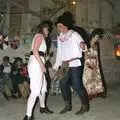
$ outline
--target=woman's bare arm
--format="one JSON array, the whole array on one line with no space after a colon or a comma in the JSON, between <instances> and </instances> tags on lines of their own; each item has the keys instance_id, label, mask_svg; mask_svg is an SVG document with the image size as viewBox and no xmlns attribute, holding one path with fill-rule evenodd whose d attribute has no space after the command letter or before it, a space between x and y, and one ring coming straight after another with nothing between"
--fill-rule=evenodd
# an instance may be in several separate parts
<instances>
[{"instance_id":1,"label":"woman's bare arm","mask_svg":"<svg viewBox=\"0 0 120 120\"><path fill-rule=\"evenodd\" d=\"M46 71L45 68L45 67L39 55L39 48L41 44L43 39L42 35L38 35L35 40L34 42L33 49L33 54L40 65L41 68L44 73Z\"/></svg>"}]
</instances>

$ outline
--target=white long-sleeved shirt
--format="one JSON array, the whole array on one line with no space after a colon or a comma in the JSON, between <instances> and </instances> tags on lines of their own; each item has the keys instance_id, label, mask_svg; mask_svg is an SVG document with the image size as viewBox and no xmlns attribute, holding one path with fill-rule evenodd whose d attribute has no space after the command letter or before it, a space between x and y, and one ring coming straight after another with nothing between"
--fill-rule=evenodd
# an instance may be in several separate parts
<instances>
[{"instance_id":1,"label":"white long-sleeved shirt","mask_svg":"<svg viewBox=\"0 0 120 120\"><path fill-rule=\"evenodd\" d=\"M72 30L70 30L65 34L61 33L58 37L57 41L58 43L57 51L56 60L55 64L53 68L57 70L59 66L61 66L63 61L65 61L78 57L76 58L81 58L82 56L82 49L80 47L80 43L83 42L84 42L84 41L80 35L76 32ZM79 59L75 59L77 60L74 60L70 62L69 63L69 67L76 67L81 66L81 61Z\"/></svg>"}]
</instances>

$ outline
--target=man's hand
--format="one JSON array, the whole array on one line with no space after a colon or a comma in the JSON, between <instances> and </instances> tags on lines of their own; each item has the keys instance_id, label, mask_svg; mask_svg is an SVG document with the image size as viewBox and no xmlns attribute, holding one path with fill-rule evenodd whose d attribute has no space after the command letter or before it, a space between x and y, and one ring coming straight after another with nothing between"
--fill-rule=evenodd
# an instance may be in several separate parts
<instances>
[{"instance_id":1,"label":"man's hand","mask_svg":"<svg viewBox=\"0 0 120 120\"><path fill-rule=\"evenodd\" d=\"M83 50L85 50L85 45L87 45L83 42L80 43L80 48Z\"/></svg>"},{"instance_id":2,"label":"man's hand","mask_svg":"<svg viewBox=\"0 0 120 120\"><path fill-rule=\"evenodd\" d=\"M86 52L88 50L87 46L83 41L81 44L80 42L80 48L84 51L82 52Z\"/></svg>"}]
</instances>

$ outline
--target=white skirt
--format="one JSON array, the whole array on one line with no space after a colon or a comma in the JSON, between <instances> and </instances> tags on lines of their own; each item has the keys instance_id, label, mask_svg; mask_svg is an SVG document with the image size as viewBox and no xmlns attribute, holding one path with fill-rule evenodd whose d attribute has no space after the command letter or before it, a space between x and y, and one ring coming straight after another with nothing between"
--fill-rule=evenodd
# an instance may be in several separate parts
<instances>
[{"instance_id":1,"label":"white skirt","mask_svg":"<svg viewBox=\"0 0 120 120\"><path fill-rule=\"evenodd\" d=\"M37 93L38 95L41 91L42 93L47 92L47 85L46 81L45 76L42 71L38 62L34 56L35 55L31 55L29 59L28 66L28 72L30 80L30 86L31 92L35 92L35 95ZM42 56L41 58L43 61L44 63L45 61L43 57Z\"/></svg>"}]
</instances>

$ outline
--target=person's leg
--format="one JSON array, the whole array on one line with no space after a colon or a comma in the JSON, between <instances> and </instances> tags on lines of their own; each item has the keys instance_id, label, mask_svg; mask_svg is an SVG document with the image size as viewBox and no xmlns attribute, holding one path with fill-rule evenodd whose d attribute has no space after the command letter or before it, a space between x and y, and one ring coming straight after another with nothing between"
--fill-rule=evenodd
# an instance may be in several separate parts
<instances>
[{"instance_id":1,"label":"person's leg","mask_svg":"<svg viewBox=\"0 0 120 120\"><path fill-rule=\"evenodd\" d=\"M65 105L65 107L59 112L62 114L72 110L72 106L71 93L70 84L71 86L71 80L69 76L70 76L69 71L68 72L65 76L64 76L62 80L61 79L59 85L60 83L60 87L63 99L64 99Z\"/></svg>"},{"instance_id":2,"label":"person's leg","mask_svg":"<svg viewBox=\"0 0 120 120\"><path fill-rule=\"evenodd\" d=\"M28 99L27 106L26 114L24 118L24 120L33 120L34 118L34 114L33 112L35 103L37 98L40 94L41 93L41 89L42 83L44 79L43 73L40 67L40 66L34 56L31 56L29 60L28 67L28 72L30 80L30 92L31 92ZM45 93L47 91L46 89L46 85L44 88Z\"/></svg>"},{"instance_id":3,"label":"person's leg","mask_svg":"<svg viewBox=\"0 0 120 120\"><path fill-rule=\"evenodd\" d=\"M11 98L12 96L12 89L13 91L12 80L10 78L9 74L6 74L7 79L6 77L7 80L8 78L7 83L8 86L9 88L11 96L10 94Z\"/></svg>"},{"instance_id":4,"label":"person's leg","mask_svg":"<svg viewBox=\"0 0 120 120\"><path fill-rule=\"evenodd\" d=\"M6 94L10 99L11 95L11 87L10 80L8 74L5 74L5 79L4 77L5 81L5 84L4 89Z\"/></svg>"},{"instance_id":5,"label":"person's leg","mask_svg":"<svg viewBox=\"0 0 120 120\"><path fill-rule=\"evenodd\" d=\"M45 76L44 76L42 81L41 84L40 89L40 93L38 97L39 97L40 109L40 113L46 113L50 114L54 112L50 111L46 105L45 100L46 100L47 86L47 82Z\"/></svg>"},{"instance_id":6,"label":"person's leg","mask_svg":"<svg viewBox=\"0 0 120 120\"><path fill-rule=\"evenodd\" d=\"M15 75L12 75L11 77L13 89L12 94L14 96L17 98L20 96L19 93L18 83L17 79Z\"/></svg>"},{"instance_id":7,"label":"person's leg","mask_svg":"<svg viewBox=\"0 0 120 120\"><path fill-rule=\"evenodd\" d=\"M28 97L30 92L30 90L29 86L28 81L25 81L23 82L26 93L26 97Z\"/></svg>"},{"instance_id":8,"label":"person's leg","mask_svg":"<svg viewBox=\"0 0 120 120\"><path fill-rule=\"evenodd\" d=\"M46 93L42 93L39 95L40 107L41 108L45 108L45 101Z\"/></svg>"},{"instance_id":9,"label":"person's leg","mask_svg":"<svg viewBox=\"0 0 120 120\"><path fill-rule=\"evenodd\" d=\"M24 87L24 84L22 83L21 82L18 86L21 96L24 101L26 100L26 91Z\"/></svg>"},{"instance_id":10,"label":"person's leg","mask_svg":"<svg viewBox=\"0 0 120 120\"><path fill-rule=\"evenodd\" d=\"M40 93L39 97L40 105L40 113L48 113L46 110L45 101L46 93L45 92L43 93L44 92Z\"/></svg>"},{"instance_id":11,"label":"person's leg","mask_svg":"<svg viewBox=\"0 0 120 120\"><path fill-rule=\"evenodd\" d=\"M75 114L82 114L88 111L89 109L89 102L86 90L83 84L81 70L82 72L81 68L82 69L81 67L72 67L74 68L70 68L70 71L72 80L72 84L75 91L76 91L80 98L82 106L81 109Z\"/></svg>"},{"instance_id":12,"label":"person's leg","mask_svg":"<svg viewBox=\"0 0 120 120\"><path fill-rule=\"evenodd\" d=\"M47 99L48 101L49 92L51 85L51 79L48 68L45 74L45 76L47 83L47 90L45 100L45 106L47 106Z\"/></svg>"},{"instance_id":13,"label":"person's leg","mask_svg":"<svg viewBox=\"0 0 120 120\"><path fill-rule=\"evenodd\" d=\"M36 99L38 95L39 94L32 93L32 91L28 99L27 104L27 110L26 115L29 117L33 116L32 115L32 110L35 103Z\"/></svg>"},{"instance_id":14,"label":"person's leg","mask_svg":"<svg viewBox=\"0 0 120 120\"><path fill-rule=\"evenodd\" d=\"M27 104L26 117L25 115L24 120L33 120L33 108L35 104L37 96L38 97L40 93L40 80L42 79L38 79L37 73L36 75L31 76L30 81L30 90L31 92L28 98Z\"/></svg>"},{"instance_id":15,"label":"person's leg","mask_svg":"<svg viewBox=\"0 0 120 120\"><path fill-rule=\"evenodd\" d=\"M11 92L8 85L7 84L4 86L4 90L5 94L8 96L8 100L11 96Z\"/></svg>"},{"instance_id":16,"label":"person's leg","mask_svg":"<svg viewBox=\"0 0 120 120\"><path fill-rule=\"evenodd\" d=\"M47 83L47 91L45 95L45 106L47 114L48 113L52 113L50 114L55 113L53 111L48 108L48 104L47 103L50 90L51 86L51 78L49 73L49 69L48 67L45 74L45 78ZM40 109L40 111L41 111L41 110Z\"/></svg>"},{"instance_id":17,"label":"person's leg","mask_svg":"<svg viewBox=\"0 0 120 120\"><path fill-rule=\"evenodd\" d=\"M10 96L9 98L9 91L7 85L3 85L3 89L2 93L6 100L9 100Z\"/></svg>"},{"instance_id":18,"label":"person's leg","mask_svg":"<svg viewBox=\"0 0 120 120\"><path fill-rule=\"evenodd\" d=\"M48 94L51 87L51 78L49 73L49 69L47 67L46 70L45 77L47 84L47 90Z\"/></svg>"}]
</instances>

